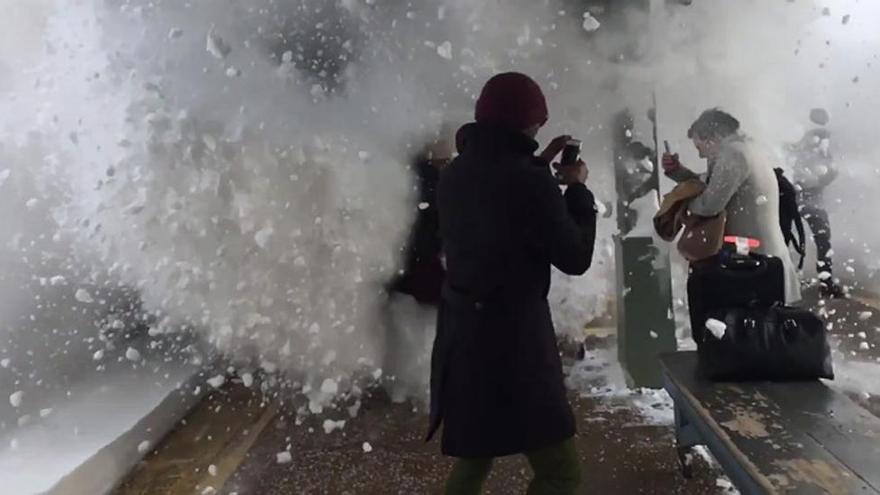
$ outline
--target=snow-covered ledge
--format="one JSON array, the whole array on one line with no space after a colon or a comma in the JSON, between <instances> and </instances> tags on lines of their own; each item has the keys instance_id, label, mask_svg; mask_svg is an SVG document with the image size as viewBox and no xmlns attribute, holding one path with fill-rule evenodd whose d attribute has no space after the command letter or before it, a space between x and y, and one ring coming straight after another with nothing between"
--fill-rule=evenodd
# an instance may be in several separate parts
<instances>
[{"instance_id":1,"label":"snow-covered ledge","mask_svg":"<svg viewBox=\"0 0 880 495\"><path fill-rule=\"evenodd\" d=\"M171 365L164 363L151 371L149 366L95 377L72 388L63 404L41 420L16 431L14 437L6 439L0 451L0 477L4 493L68 495L94 495L107 493L122 481L134 466L173 428L210 388L205 382L208 372L191 365Z\"/></svg>"}]
</instances>

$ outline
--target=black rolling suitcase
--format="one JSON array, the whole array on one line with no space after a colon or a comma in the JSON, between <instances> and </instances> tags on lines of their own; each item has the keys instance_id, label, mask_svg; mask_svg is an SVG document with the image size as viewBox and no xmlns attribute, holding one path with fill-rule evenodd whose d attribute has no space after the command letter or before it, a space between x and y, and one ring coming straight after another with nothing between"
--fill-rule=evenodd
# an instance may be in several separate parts
<instances>
[{"instance_id":1,"label":"black rolling suitcase","mask_svg":"<svg viewBox=\"0 0 880 495\"><path fill-rule=\"evenodd\" d=\"M767 307L783 303L785 299L785 287L784 266L780 259L753 253L744 255L726 250L713 257L692 265L687 284L688 300L691 320L692 336L699 346L704 342L707 336L706 322L711 312L730 308Z\"/></svg>"}]
</instances>

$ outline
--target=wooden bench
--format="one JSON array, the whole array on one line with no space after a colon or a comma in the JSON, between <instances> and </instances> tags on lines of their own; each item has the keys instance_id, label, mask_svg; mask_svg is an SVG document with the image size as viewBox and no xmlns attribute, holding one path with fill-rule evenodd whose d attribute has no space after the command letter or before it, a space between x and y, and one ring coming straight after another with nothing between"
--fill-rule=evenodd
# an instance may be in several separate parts
<instances>
[{"instance_id":1,"label":"wooden bench","mask_svg":"<svg viewBox=\"0 0 880 495\"><path fill-rule=\"evenodd\" d=\"M689 450L696 445L706 445L742 494L794 493L799 494L880 494L880 420L842 394L829 388L820 381L788 383L715 383L697 378L697 357L695 352L677 352L661 355L664 385L674 401L676 446L685 477L690 477Z\"/></svg>"}]
</instances>

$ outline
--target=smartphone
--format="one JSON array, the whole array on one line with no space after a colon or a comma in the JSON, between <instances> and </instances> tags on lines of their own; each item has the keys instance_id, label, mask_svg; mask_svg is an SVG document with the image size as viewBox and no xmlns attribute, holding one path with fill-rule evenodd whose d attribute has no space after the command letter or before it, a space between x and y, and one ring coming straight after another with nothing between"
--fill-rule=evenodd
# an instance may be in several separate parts
<instances>
[{"instance_id":1,"label":"smartphone","mask_svg":"<svg viewBox=\"0 0 880 495\"><path fill-rule=\"evenodd\" d=\"M664 140L665 152L671 154L671 148L668 140Z\"/></svg>"},{"instance_id":2,"label":"smartphone","mask_svg":"<svg viewBox=\"0 0 880 495\"><path fill-rule=\"evenodd\" d=\"M563 165L575 165L580 158L581 146L581 140L575 139L569 139L566 143L565 147L563 149L560 164Z\"/></svg>"}]
</instances>

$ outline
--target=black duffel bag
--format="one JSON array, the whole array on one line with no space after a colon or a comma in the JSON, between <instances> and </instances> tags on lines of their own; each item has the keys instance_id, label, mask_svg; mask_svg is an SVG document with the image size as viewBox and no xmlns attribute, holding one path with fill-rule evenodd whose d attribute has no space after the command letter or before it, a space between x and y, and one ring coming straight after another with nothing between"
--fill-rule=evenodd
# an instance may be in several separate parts
<instances>
[{"instance_id":1,"label":"black duffel bag","mask_svg":"<svg viewBox=\"0 0 880 495\"><path fill-rule=\"evenodd\" d=\"M713 327L714 332L708 332L698 351L699 370L702 376L714 381L753 381L757 380L780 381L810 380L819 378L834 379L829 342L824 322L808 310L778 305L768 307L756 307L732 308L710 312L707 326Z\"/></svg>"}]
</instances>

